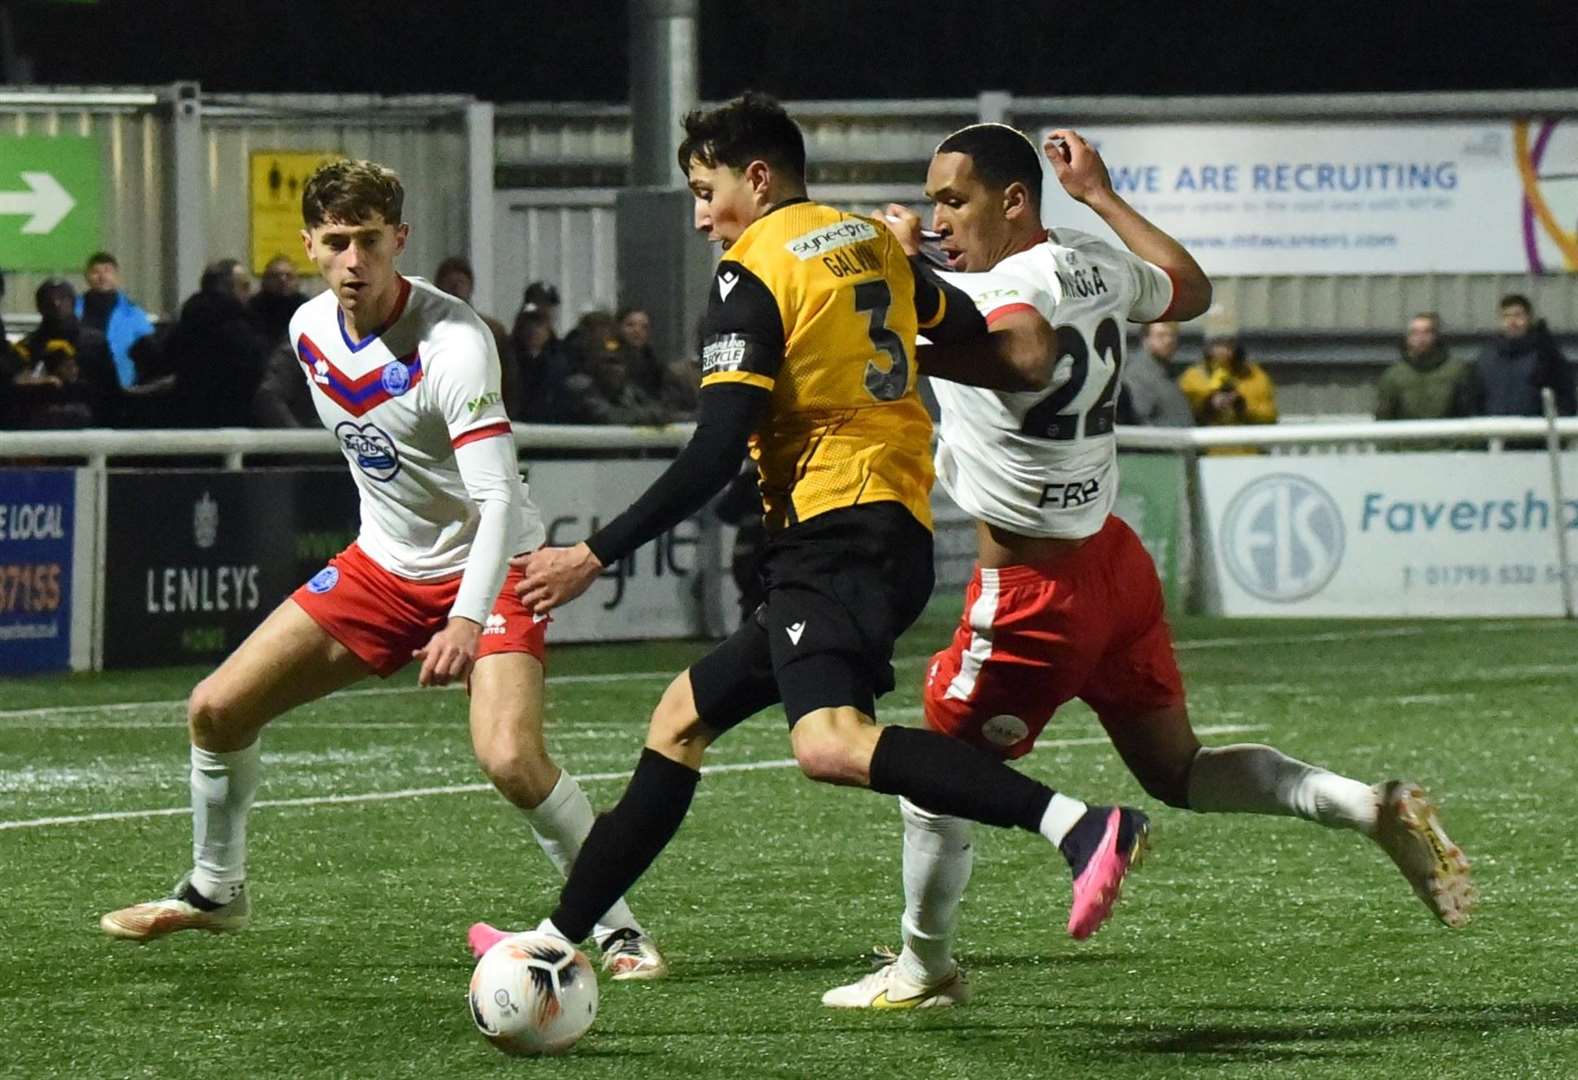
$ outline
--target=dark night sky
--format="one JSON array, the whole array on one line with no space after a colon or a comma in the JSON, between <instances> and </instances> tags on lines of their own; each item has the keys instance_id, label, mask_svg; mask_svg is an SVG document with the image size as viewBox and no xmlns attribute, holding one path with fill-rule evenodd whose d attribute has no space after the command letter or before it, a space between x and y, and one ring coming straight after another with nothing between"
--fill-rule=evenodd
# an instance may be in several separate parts
<instances>
[{"instance_id":1,"label":"dark night sky","mask_svg":"<svg viewBox=\"0 0 1578 1080\"><path fill-rule=\"evenodd\" d=\"M1018 0L808 0L804 2L701 0L701 94L718 100L751 85L791 99L970 96L985 88L1023 94L1179 94L1557 88L1578 88L1578 2L1563 0L1518 3L1398 0L1291 3ZM627 18L625 0L487 2L367 0L102 0L94 7L39 0L0 0L10 10L19 52L31 58L39 83L140 84L196 78L210 91L466 92L491 101L626 99Z\"/></svg>"}]
</instances>

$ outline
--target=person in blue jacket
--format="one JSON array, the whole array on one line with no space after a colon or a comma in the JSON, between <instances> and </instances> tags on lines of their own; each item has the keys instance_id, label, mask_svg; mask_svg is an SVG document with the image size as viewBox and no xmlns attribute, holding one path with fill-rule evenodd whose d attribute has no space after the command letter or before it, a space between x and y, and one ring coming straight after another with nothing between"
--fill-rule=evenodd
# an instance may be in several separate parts
<instances>
[{"instance_id":1,"label":"person in blue jacket","mask_svg":"<svg viewBox=\"0 0 1578 1080\"><path fill-rule=\"evenodd\" d=\"M120 289L118 262L114 255L100 250L89 257L83 274L88 290L76 299L76 315L83 325L99 330L107 339L118 379L122 388L128 388L136 384L137 376L131 353L133 345L140 339L154 333L154 327L147 313Z\"/></svg>"}]
</instances>

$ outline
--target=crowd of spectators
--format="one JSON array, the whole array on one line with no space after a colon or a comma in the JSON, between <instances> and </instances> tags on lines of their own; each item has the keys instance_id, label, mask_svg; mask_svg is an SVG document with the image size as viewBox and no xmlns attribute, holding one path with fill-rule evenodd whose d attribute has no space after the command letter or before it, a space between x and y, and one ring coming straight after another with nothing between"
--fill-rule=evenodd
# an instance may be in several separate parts
<instances>
[{"instance_id":1,"label":"crowd of spectators","mask_svg":"<svg viewBox=\"0 0 1578 1080\"><path fill-rule=\"evenodd\" d=\"M270 260L256 282L241 261L225 258L209 264L173 322L160 327L121 287L119 263L111 253L95 252L84 265L84 292L62 277L47 278L36 291L37 328L13 343L0 323L0 429L98 428L314 427L319 422L288 332L291 318L307 297L300 288L295 262L282 254ZM586 312L564 339L557 334L561 295L551 283L534 282L526 289L512 327L478 311L494 338L500 363L501 387L511 417L520 423L662 425L694 419L700 372L691 358L663 359L652 348L652 314L640 308ZM474 268L463 256L442 259L431 278L435 285L471 305L475 286Z\"/></svg>"},{"instance_id":2,"label":"crowd of spectators","mask_svg":"<svg viewBox=\"0 0 1578 1080\"><path fill-rule=\"evenodd\" d=\"M313 427L318 420L287 330L292 316L305 300L293 260L282 254L270 260L257 280L234 258L210 263L173 323L159 327L123 288L116 256L100 251L87 258L81 291L62 277L40 283L34 296L39 322L23 339L9 341L0 322L0 428L21 429L88 427ZM664 358L653 348L653 314L638 307L586 312L560 337L561 296L554 284L535 281L526 288L510 326L479 311L497 346L506 409L518 423L662 425L695 418L699 373L692 357ZM1423 312L1410 319L1396 358L1377 380L1374 414L1378 420L1541 415L1543 389L1553 390L1560 414L1578 413L1573 376L1557 342L1525 296L1510 293L1499 304L1500 331L1469 360L1450 356L1437 314ZM1211 335L1193 362L1182 356L1177 323L1149 323L1124 367L1117 411L1119 423L1179 427L1277 423L1276 386L1265 366L1250 358L1237 335ZM467 258L452 255L438 263L431 281L471 305L477 278Z\"/></svg>"},{"instance_id":3,"label":"crowd of spectators","mask_svg":"<svg viewBox=\"0 0 1578 1080\"><path fill-rule=\"evenodd\" d=\"M1543 416L1542 391L1551 389L1559 415L1578 415L1578 397L1571 368L1545 321L1536 318L1528 297L1510 293L1498 303L1500 332L1480 347L1473 361L1453 357L1443 339L1440 316L1426 311L1410 318L1396 360L1385 368L1376 383L1374 415L1377 420L1449 419L1482 416ZM1147 325L1123 370L1117 420L1124 424L1179 427L1266 424L1278 421L1275 383L1264 366L1250 359L1237 335L1208 336L1198 360L1180 368L1178 324L1164 322Z\"/></svg>"}]
</instances>

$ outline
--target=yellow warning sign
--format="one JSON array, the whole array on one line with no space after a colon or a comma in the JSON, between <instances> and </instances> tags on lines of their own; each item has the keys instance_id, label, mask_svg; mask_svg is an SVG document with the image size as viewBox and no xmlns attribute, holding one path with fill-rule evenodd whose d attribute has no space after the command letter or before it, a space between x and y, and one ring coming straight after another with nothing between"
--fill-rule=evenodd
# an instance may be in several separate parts
<instances>
[{"instance_id":1,"label":"yellow warning sign","mask_svg":"<svg viewBox=\"0 0 1578 1080\"><path fill-rule=\"evenodd\" d=\"M312 273L317 269L306 257L300 237L302 227L301 198L303 185L314 170L323 163L345 157L342 153L331 151L251 151L250 159L251 272L261 274L269 261L280 255L289 257L299 272Z\"/></svg>"}]
</instances>

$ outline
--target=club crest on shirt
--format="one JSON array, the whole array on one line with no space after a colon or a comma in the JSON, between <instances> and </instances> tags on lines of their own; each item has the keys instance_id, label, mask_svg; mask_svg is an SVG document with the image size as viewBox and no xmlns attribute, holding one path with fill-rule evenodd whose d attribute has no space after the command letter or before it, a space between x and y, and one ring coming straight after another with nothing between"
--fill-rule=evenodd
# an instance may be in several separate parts
<instances>
[{"instance_id":1,"label":"club crest on shirt","mask_svg":"<svg viewBox=\"0 0 1578 1080\"><path fill-rule=\"evenodd\" d=\"M339 581L339 570L332 565L321 570L308 581L307 586L309 591L315 594L323 594L333 589Z\"/></svg>"},{"instance_id":2,"label":"club crest on shirt","mask_svg":"<svg viewBox=\"0 0 1578 1080\"><path fill-rule=\"evenodd\" d=\"M399 396L405 393L411 384L411 377L410 372L406 365L398 360L388 362L382 370L381 381L383 388L392 396Z\"/></svg>"},{"instance_id":3,"label":"club crest on shirt","mask_svg":"<svg viewBox=\"0 0 1578 1080\"><path fill-rule=\"evenodd\" d=\"M350 421L343 421L335 427L335 434L358 467L371 478L380 482L386 482L393 479L400 469L399 454L391 437L371 422L360 426Z\"/></svg>"}]
</instances>

